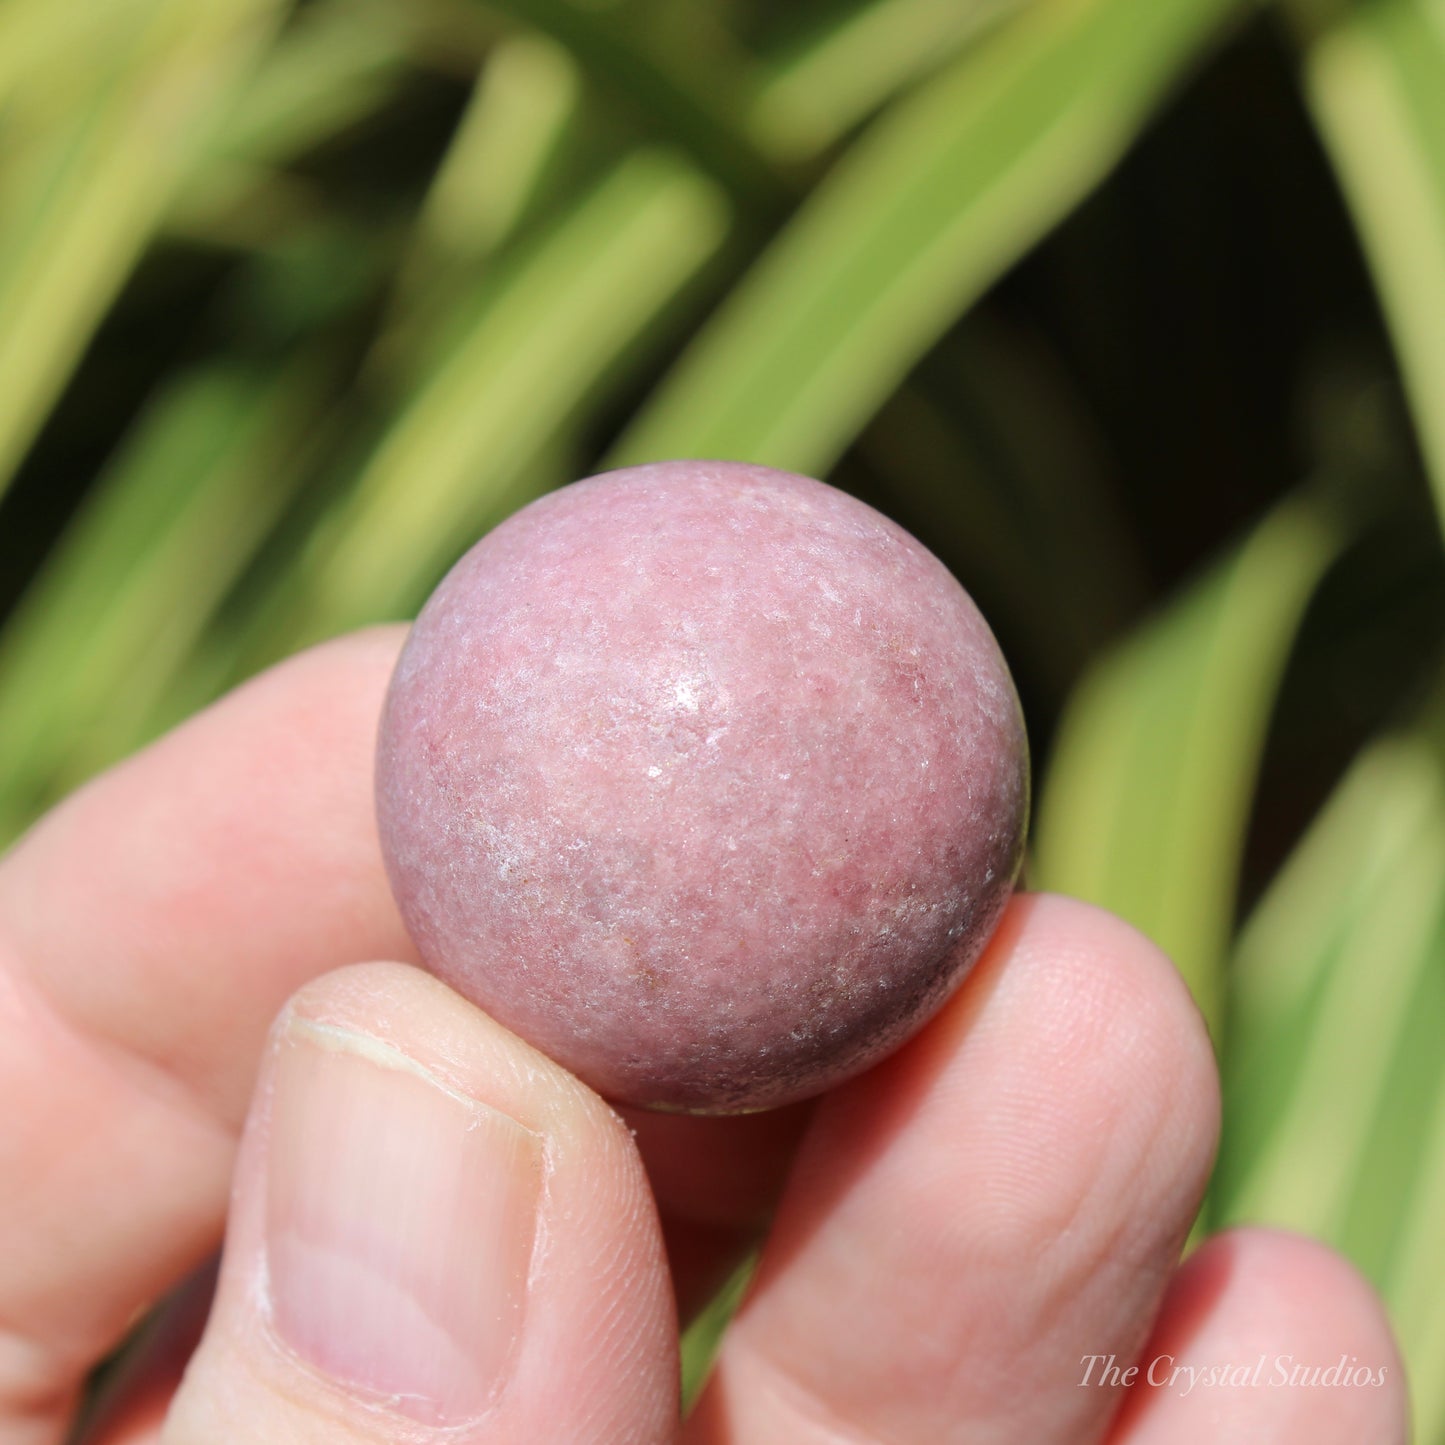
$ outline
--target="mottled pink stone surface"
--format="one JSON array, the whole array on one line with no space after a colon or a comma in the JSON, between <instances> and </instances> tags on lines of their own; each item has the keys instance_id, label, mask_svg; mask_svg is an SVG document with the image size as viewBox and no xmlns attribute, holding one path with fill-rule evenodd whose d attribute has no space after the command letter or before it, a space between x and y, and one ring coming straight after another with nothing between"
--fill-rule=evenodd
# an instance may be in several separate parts
<instances>
[{"instance_id":1,"label":"mottled pink stone surface","mask_svg":"<svg viewBox=\"0 0 1445 1445\"><path fill-rule=\"evenodd\" d=\"M876 1062L921 1026L963 976L991 933L1020 865L1028 795L1027 744L1006 662L976 608L942 564L901 529L855 499L809 479L737 464L676 462L611 473L550 494L499 526L462 559L426 605L402 654L385 707L377 771L380 825L393 886L412 935L435 973L613 1100L711 1113L771 1107L815 1093Z\"/></svg>"}]
</instances>

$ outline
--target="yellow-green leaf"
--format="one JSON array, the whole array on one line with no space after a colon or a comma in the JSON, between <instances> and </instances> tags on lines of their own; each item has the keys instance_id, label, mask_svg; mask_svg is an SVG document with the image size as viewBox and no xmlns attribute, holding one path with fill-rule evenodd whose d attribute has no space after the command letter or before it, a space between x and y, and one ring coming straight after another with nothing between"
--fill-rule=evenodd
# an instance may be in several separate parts
<instances>
[{"instance_id":1,"label":"yellow-green leaf","mask_svg":"<svg viewBox=\"0 0 1445 1445\"><path fill-rule=\"evenodd\" d=\"M1222 965L1232 931L1235 894L1243 840L1268 718L1302 610L1336 547L1335 532L1308 502L1290 501L1268 516L1240 546L1096 665L1079 686L1061 723L1038 807L1034 882L1105 905L1144 931L1175 959L1212 1027L1218 1026L1223 998Z\"/></svg>"}]
</instances>

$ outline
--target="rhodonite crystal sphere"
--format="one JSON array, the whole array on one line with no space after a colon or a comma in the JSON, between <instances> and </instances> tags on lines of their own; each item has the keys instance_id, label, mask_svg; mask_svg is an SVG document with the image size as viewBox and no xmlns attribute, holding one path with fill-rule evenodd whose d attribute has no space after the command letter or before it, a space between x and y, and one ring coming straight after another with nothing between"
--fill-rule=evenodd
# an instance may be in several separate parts
<instances>
[{"instance_id":1,"label":"rhodonite crystal sphere","mask_svg":"<svg viewBox=\"0 0 1445 1445\"><path fill-rule=\"evenodd\" d=\"M728 1112L770 1107L814 1094L871 1065L914 1033L941 1004L984 947L1020 867L1028 799L1027 745L1015 688L988 626L956 580L920 543L862 502L807 478L734 463L672 462L604 474L543 497L494 530L462 558L425 606L402 652L385 705L378 756L378 815L389 875L407 925L430 969L612 1100L676 1110Z\"/></svg>"}]
</instances>

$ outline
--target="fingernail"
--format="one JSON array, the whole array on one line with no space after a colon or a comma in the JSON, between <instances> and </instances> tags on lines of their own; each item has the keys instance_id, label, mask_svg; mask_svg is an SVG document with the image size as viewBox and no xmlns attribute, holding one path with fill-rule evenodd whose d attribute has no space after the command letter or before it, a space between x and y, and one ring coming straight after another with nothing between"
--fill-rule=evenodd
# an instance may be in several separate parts
<instances>
[{"instance_id":1,"label":"fingernail","mask_svg":"<svg viewBox=\"0 0 1445 1445\"><path fill-rule=\"evenodd\" d=\"M285 1342L308 1363L358 1393L427 1425L455 1425L482 1413L500 1389L521 1325L540 1192L541 1139L504 1113L463 1095L395 1048L364 1035L296 1018L280 1039L272 1103L267 1166L266 1257L274 1325Z\"/></svg>"}]
</instances>

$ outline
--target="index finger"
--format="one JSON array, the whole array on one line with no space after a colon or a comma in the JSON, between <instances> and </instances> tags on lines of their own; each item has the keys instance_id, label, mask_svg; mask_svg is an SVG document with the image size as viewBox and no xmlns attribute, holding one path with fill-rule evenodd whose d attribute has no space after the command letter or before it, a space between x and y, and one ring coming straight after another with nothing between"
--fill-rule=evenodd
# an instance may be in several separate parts
<instances>
[{"instance_id":1,"label":"index finger","mask_svg":"<svg viewBox=\"0 0 1445 1445\"><path fill-rule=\"evenodd\" d=\"M235 1143L267 1025L283 1001L307 978L349 961L413 956L386 883L373 817L371 777L376 718L404 629L386 627L328 644L266 673L72 797L34 828L0 864L0 1097L13 1102L0 1127L0 1417L0 1443L57 1438L80 1378L146 1304L204 1257L218 1243Z\"/></svg>"}]
</instances>

